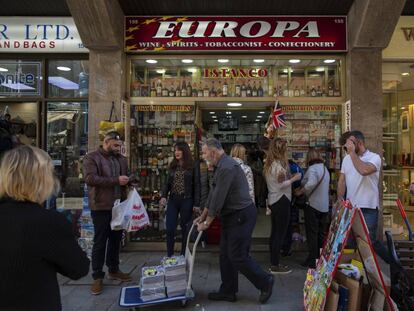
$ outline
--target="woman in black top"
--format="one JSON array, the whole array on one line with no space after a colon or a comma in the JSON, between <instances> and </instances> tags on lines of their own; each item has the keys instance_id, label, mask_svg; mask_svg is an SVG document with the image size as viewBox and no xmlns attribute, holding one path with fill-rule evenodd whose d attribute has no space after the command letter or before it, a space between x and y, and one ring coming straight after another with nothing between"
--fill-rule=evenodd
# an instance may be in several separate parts
<instances>
[{"instance_id":1,"label":"woman in black top","mask_svg":"<svg viewBox=\"0 0 414 311\"><path fill-rule=\"evenodd\" d=\"M37 148L29 146L21 146L6 153L2 160L0 168L0 295L0 310L32 310L47 311L61 310L60 294L56 274L59 273L72 279L78 279L86 275L89 269L89 261L85 254L78 245L72 232L70 224L63 215L53 210L46 210L41 206L45 201L56 189L57 183L53 175L53 164L47 153Z\"/></svg>"},{"instance_id":2,"label":"woman in black top","mask_svg":"<svg viewBox=\"0 0 414 311\"><path fill-rule=\"evenodd\" d=\"M187 225L191 220L193 207L200 207L200 173L199 164L194 161L188 144L184 142L178 142L175 146L174 158L170 165L169 177L162 192L162 197L160 201L160 206L165 206L168 198L168 203L166 213L167 254L168 258L174 255L175 232L177 225L178 215L180 215L180 225L182 233L182 242L181 255L185 254L187 234Z\"/></svg>"}]
</instances>

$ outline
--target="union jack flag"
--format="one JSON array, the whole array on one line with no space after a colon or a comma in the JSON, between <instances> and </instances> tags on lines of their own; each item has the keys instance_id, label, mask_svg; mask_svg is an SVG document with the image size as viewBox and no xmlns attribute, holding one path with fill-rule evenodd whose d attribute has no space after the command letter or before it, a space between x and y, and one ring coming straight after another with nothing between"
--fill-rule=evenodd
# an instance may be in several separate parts
<instances>
[{"instance_id":1,"label":"union jack flag","mask_svg":"<svg viewBox=\"0 0 414 311\"><path fill-rule=\"evenodd\" d=\"M275 106L274 109L272 113L273 124L274 128L277 128L286 127L286 124L284 115L281 107L278 100L275 102Z\"/></svg>"}]
</instances>

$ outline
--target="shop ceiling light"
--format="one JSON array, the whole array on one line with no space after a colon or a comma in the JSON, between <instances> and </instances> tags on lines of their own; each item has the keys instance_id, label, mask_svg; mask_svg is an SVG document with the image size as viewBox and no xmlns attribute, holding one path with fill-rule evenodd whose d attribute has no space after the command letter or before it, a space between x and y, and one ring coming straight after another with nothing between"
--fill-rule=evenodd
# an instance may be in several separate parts
<instances>
[{"instance_id":1,"label":"shop ceiling light","mask_svg":"<svg viewBox=\"0 0 414 311\"><path fill-rule=\"evenodd\" d=\"M227 59L218 59L217 61L220 63L227 63L230 61Z\"/></svg>"},{"instance_id":2,"label":"shop ceiling light","mask_svg":"<svg viewBox=\"0 0 414 311\"><path fill-rule=\"evenodd\" d=\"M165 74L166 73L166 69L158 69L155 71L159 74Z\"/></svg>"},{"instance_id":3,"label":"shop ceiling light","mask_svg":"<svg viewBox=\"0 0 414 311\"><path fill-rule=\"evenodd\" d=\"M283 69L284 74L285 73L288 73L288 69Z\"/></svg>"},{"instance_id":4,"label":"shop ceiling light","mask_svg":"<svg viewBox=\"0 0 414 311\"><path fill-rule=\"evenodd\" d=\"M158 63L158 61L153 59L148 59L145 61L149 64L154 64Z\"/></svg>"},{"instance_id":5,"label":"shop ceiling light","mask_svg":"<svg viewBox=\"0 0 414 311\"><path fill-rule=\"evenodd\" d=\"M317 67L316 70L318 72L323 72L325 70L324 67Z\"/></svg>"},{"instance_id":6,"label":"shop ceiling light","mask_svg":"<svg viewBox=\"0 0 414 311\"><path fill-rule=\"evenodd\" d=\"M218 117L216 115L212 115L212 118L215 119Z\"/></svg>"},{"instance_id":7,"label":"shop ceiling light","mask_svg":"<svg viewBox=\"0 0 414 311\"><path fill-rule=\"evenodd\" d=\"M262 118L264 116L261 115L259 115L255 118Z\"/></svg>"},{"instance_id":8,"label":"shop ceiling light","mask_svg":"<svg viewBox=\"0 0 414 311\"><path fill-rule=\"evenodd\" d=\"M196 73L197 72L197 68L190 68L189 67L188 72L192 73Z\"/></svg>"},{"instance_id":9,"label":"shop ceiling light","mask_svg":"<svg viewBox=\"0 0 414 311\"><path fill-rule=\"evenodd\" d=\"M187 63L185 64L192 63L193 63L193 60L191 59L182 59L182 61L181 59L182 63Z\"/></svg>"},{"instance_id":10,"label":"shop ceiling light","mask_svg":"<svg viewBox=\"0 0 414 311\"><path fill-rule=\"evenodd\" d=\"M299 63L302 61L298 59L290 59L289 62L290 63L294 64Z\"/></svg>"},{"instance_id":11,"label":"shop ceiling light","mask_svg":"<svg viewBox=\"0 0 414 311\"><path fill-rule=\"evenodd\" d=\"M233 102L235 103L228 103L227 106L232 107L239 107L243 105L241 103L237 103Z\"/></svg>"},{"instance_id":12,"label":"shop ceiling light","mask_svg":"<svg viewBox=\"0 0 414 311\"><path fill-rule=\"evenodd\" d=\"M248 116L245 115L241 116L242 118L246 119L247 117Z\"/></svg>"},{"instance_id":13,"label":"shop ceiling light","mask_svg":"<svg viewBox=\"0 0 414 311\"><path fill-rule=\"evenodd\" d=\"M265 114L265 111L260 111L259 114Z\"/></svg>"},{"instance_id":14,"label":"shop ceiling light","mask_svg":"<svg viewBox=\"0 0 414 311\"><path fill-rule=\"evenodd\" d=\"M57 69L61 71L71 71L71 68L64 66L58 66Z\"/></svg>"},{"instance_id":15,"label":"shop ceiling light","mask_svg":"<svg viewBox=\"0 0 414 311\"><path fill-rule=\"evenodd\" d=\"M411 74L407 72L404 72L400 74L403 76L408 76Z\"/></svg>"},{"instance_id":16,"label":"shop ceiling light","mask_svg":"<svg viewBox=\"0 0 414 311\"><path fill-rule=\"evenodd\" d=\"M8 69L1 67L0 68L0 72L8 72Z\"/></svg>"},{"instance_id":17,"label":"shop ceiling light","mask_svg":"<svg viewBox=\"0 0 414 311\"><path fill-rule=\"evenodd\" d=\"M216 119L212 120L215 122L218 122L218 120Z\"/></svg>"},{"instance_id":18,"label":"shop ceiling light","mask_svg":"<svg viewBox=\"0 0 414 311\"><path fill-rule=\"evenodd\" d=\"M253 59L253 62L258 63L262 63L266 61L263 59Z\"/></svg>"},{"instance_id":19,"label":"shop ceiling light","mask_svg":"<svg viewBox=\"0 0 414 311\"><path fill-rule=\"evenodd\" d=\"M406 107L402 107L399 109L404 110L406 109Z\"/></svg>"},{"instance_id":20,"label":"shop ceiling light","mask_svg":"<svg viewBox=\"0 0 414 311\"><path fill-rule=\"evenodd\" d=\"M335 63L336 60L332 59L328 59L324 60L324 63L330 64L331 63Z\"/></svg>"},{"instance_id":21,"label":"shop ceiling light","mask_svg":"<svg viewBox=\"0 0 414 311\"><path fill-rule=\"evenodd\" d=\"M213 111L208 112L211 114L215 114L215 112Z\"/></svg>"},{"instance_id":22,"label":"shop ceiling light","mask_svg":"<svg viewBox=\"0 0 414 311\"><path fill-rule=\"evenodd\" d=\"M260 122L261 120L260 119L256 119L255 122Z\"/></svg>"},{"instance_id":23,"label":"shop ceiling light","mask_svg":"<svg viewBox=\"0 0 414 311\"><path fill-rule=\"evenodd\" d=\"M228 115L231 115L232 114L231 111L226 111L227 116Z\"/></svg>"}]
</instances>

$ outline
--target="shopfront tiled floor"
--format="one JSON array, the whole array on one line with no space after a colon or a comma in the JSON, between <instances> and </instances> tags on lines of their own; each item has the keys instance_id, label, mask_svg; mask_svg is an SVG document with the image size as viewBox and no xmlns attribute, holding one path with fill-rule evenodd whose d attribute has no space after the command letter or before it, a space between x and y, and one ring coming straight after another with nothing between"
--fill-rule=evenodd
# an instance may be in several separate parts
<instances>
[{"instance_id":1,"label":"shopfront tiled floor","mask_svg":"<svg viewBox=\"0 0 414 311\"><path fill-rule=\"evenodd\" d=\"M197 310L211 311L216 310L224 311L231 310L243 311L268 310L302 310L302 292L306 271L299 264L305 257L306 253L296 253L284 262L289 264L293 269L293 273L282 276L275 276L275 282L273 295L267 304L261 305L258 301L259 292L243 276L239 276L239 286L238 301L234 303L209 302L206 295L211 291L216 290L220 283L220 276L217 252L200 252L196 260L193 285L197 298L187 306L187 310L195 310L196 303L202 307ZM118 306L119 293L122 286L135 285L139 280L141 267L145 264L157 263L164 254L157 252L136 252L132 253L123 253L121 257L124 270L132 270L133 283L120 285L106 280L107 285L101 295L93 297L90 293L90 285L78 285L82 284L90 284L91 280L87 277L80 281L74 283L65 278L60 278L62 302L64 311L85 310L124 310ZM146 307L145 310L152 311L183 310L179 303L173 303L151 307ZM268 252L258 252L251 255L264 267L268 268Z\"/></svg>"}]
</instances>

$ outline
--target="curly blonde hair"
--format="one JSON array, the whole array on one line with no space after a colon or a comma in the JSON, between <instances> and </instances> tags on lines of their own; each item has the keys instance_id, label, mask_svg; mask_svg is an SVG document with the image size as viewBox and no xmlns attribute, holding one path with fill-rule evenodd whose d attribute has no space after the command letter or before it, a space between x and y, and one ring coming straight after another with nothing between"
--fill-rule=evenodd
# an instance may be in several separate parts
<instances>
[{"instance_id":1,"label":"curly blonde hair","mask_svg":"<svg viewBox=\"0 0 414 311\"><path fill-rule=\"evenodd\" d=\"M275 138L270 141L269 149L266 154L266 162L265 162L263 171L265 175L269 174L272 165L274 161L279 161L282 167L286 170L288 170L287 144L287 141L281 138Z\"/></svg>"}]
</instances>

